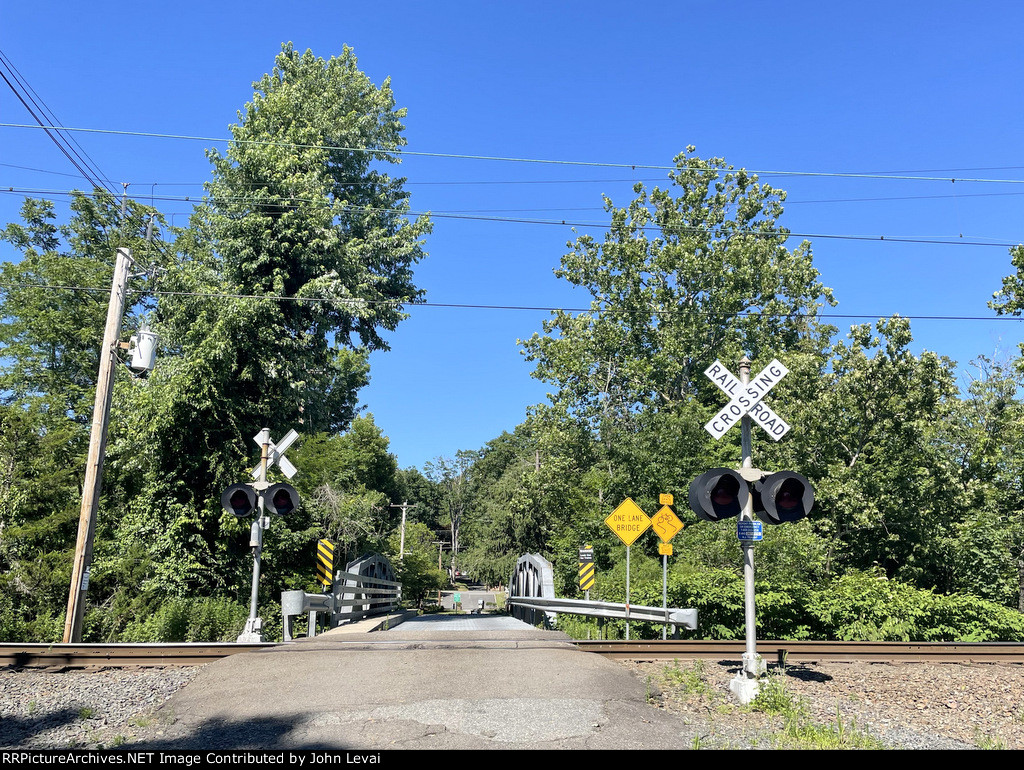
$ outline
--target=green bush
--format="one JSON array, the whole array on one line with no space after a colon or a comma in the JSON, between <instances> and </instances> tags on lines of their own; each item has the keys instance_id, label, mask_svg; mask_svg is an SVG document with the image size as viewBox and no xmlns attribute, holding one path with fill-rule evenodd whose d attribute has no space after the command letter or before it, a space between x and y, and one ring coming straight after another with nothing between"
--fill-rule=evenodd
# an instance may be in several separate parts
<instances>
[{"instance_id":1,"label":"green bush","mask_svg":"<svg viewBox=\"0 0 1024 770\"><path fill-rule=\"evenodd\" d=\"M121 642L203 642L234 641L244 626L248 614L247 607L231 599L218 598L189 599L175 598L163 602L155 612L145 620L129 623L119 637Z\"/></svg>"},{"instance_id":2,"label":"green bush","mask_svg":"<svg viewBox=\"0 0 1024 770\"><path fill-rule=\"evenodd\" d=\"M944 595L885 578L882 572L853 572L815 586L801 583L783 586L760 580L754 586L759 639L871 641L1024 641L1024 614L994 602L967 595ZM668 606L698 610L698 630L682 633L692 638L715 639L741 639L745 636L744 581L741 575L722 569L674 573L669 577ZM638 580L631 587L631 605L662 606L662 581ZM660 625L631 623L631 638L655 638L661 635ZM625 602L621 587L603 596L606 601ZM623 621L615 621L612 627L624 626Z\"/></svg>"},{"instance_id":3,"label":"green bush","mask_svg":"<svg viewBox=\"0 0 1024 770\"><path fill-rule=\"evenodd\" d=\"M814 617L826 639L875 641L1024 641L1024 615L1015 610L974 596L938 594L885 578L881 572L855 572L843 576L824 587L809 593L808 613Z\"/></svg>"}]
</instances>

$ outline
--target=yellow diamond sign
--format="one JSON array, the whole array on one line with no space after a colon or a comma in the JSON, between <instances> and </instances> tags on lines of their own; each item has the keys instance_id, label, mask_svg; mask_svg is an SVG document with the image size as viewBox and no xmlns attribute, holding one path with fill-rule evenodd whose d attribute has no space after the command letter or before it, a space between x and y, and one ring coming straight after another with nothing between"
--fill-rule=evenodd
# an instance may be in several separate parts
<instances>
[{"instance_id":1,"label":"yellow diamond sign","mask_svg":"<svg viewBox=\"0 0 1024 770\"><path fill-rule=\"evenodd\" d=\"M617 507L605 520L610 529L620 538L625 545L629 546L644 532L651 526L651 519L628 497L624 502Z\"/></svg>"},{"instance_id":2,"label":"yellow diamond sign","mask_svg":"<svg viewBox=\"0 0 1024 770\"><path fill-rule=\"evenodd\" d=\"M655 531L663 542L668 543L684 526L669 506L663 506L657 513L653 519L653 526Z\"/></svg>"}]
</instances>

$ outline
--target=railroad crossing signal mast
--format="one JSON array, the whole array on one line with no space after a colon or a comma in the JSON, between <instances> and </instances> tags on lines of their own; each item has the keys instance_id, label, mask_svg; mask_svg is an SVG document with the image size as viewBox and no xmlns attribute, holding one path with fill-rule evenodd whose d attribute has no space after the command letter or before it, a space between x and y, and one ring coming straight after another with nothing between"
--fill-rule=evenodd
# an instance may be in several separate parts
<instances>
[{"instance_id":1,"label":"railroad crossing signal mast","mask_svg":"<svg viewBox=\"0 0 1024 770\"><path fill-rule=\"evenodd\" d=\"M776 359L751 381L750 374L751 362L745 355L739 364L740 378L736 378L717 360L704 374L730 397L730 402L704 427L717 441L737 422L741 427L742 462L739 471L723 468L711 469L695 479L689 487L689 505L699 518L713 522L738 516L737 535L742 545L744 566L746 647L743 657L743 670L730 684L730 689L744 705L753 700L759 689L758 680L766 671L764 662L756 652L756 628L754 586L754 543L763 537L762 522L773 524L796 521L807 515L813 507L813 489L808 480L797 472L785 471L770 474L754 468L752 460L751 421L755 420L775 440L779 440L791 427L762 402L763 397L790 371Z\"/></svg>"},{"instance_id":2,"label":"railroad crossing signal mast","mask_svg":"<svg viewBox=\"0 0 1024 770\"><path fill-rule=\"evenodd\" d=\"M294 487L286 483L270 484L267 478L267 469L276 462L289 479L295 475L296 469L284 456L284 452L298 437L298 433L291 429L277 445L270 438L269 429L265 428L252 438L261 448L261 461L252 471L253 482L234 484L223 491L221 499L223 509L241 519L258 514L252 523L250 531L250 543L254 559L249 618L237 641L241 643L262 642L262 620L257 614L257 602L263 540L263 532L270 527L270 514L284 516L300 508L300 498Z\"/></svg>"}]
</instances>

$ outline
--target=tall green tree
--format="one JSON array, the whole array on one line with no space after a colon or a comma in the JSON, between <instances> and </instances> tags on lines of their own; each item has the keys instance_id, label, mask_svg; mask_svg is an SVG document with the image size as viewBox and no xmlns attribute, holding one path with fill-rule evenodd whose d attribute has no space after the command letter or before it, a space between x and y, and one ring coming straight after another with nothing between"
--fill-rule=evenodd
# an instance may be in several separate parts
<instances>
[{"instance_id":1,"label":"tall green tree","mask_svg":"<svg viewBox=\"0 0 1024 770\"><path fill-rule=\"evenodd\" d=\"M68 221L60 225L52 202L30 199L23 204L21 221L6 225L0 237L18 258L0 264L0 457L6 481L0 502L0 592L6 594L27 635L42 639L50 638L67 597L103 331L117 248L129 248L139 262L166 262L166 246L144 238L152 211L130 201L119 203L102 190L90 193L73 193ZM148 308L140 294L130 293L124 328L136 329ZM118 375L122 383L131 377L123 367Z\"/></svg>"},{"instance_id":2,"label":"tall green tree","mask_svg":"<svg viewBox=\"0 0 1024 770\"><path fill-rule=\"evenodd\" d=\"M813 389L802 398L783 407L799 426L800 439L777 449L783 467L794 467L809 477L817 489L813 525L829 544L826 572L882 567L888 575L922 587L949 590L948 553L945 540L952 517L957 515L954 469L935 434L935 424L943 421L955 406L957 393L952 362L928 351L914 355L910 325L906 318L895 317L852 327L847 339L834 344L828 364L813 380Z\"/></svg>"},{"instance_id":3,"label":"tall green tree","mask_svg":"<svg viewBox=\"0 0 1024 770\"><path fill-rule=\"evenodd\" d=\"M778 224L785 194L719 159L701 160L690 147L675 159L670 188L647 191L641 183L634 188L637 197L623 209L604 199L611 220L603 241L586 234L576 238L555 274L592 294L591 311L576 315L559 310L544 325L544 332L522 343L527 360L537 363L534 376L555 386L554 402L595 426L611 420L627 421L642 407L672 407L704 389L703 369L717 357L735 360L744 352L756 360L768 360L810 334L823 335L813 321L820 305L833 302L831 291L820 283L806 241L792 250L787 248L788 231Z\"/></svg>"},{"instance_id":4,"label":"tall green tree","mask_svg":"<svg viewBox=\"0 0 1024 770\"><path fill-rule=\"evenodd\" d=\"M213 173L207 197L178 241L179 266L165 277L155 325L165 352L149 381L121 393L127 416L112 448L125 512L118 538L123 553L130 543L142 548L153 565L145 585L156 593L177 594L217 591L244 593L249 571L247 538L238 523L220 514L220 489L243 478L256 453L251 437L264 426L277 438L293 427L304 435L344 430L355 416L358 390L368 381L368 352L388 348L383 335L406 317L401 308L421 296L412 279L413 265L424 256L422 240L431 227L426 216L409 220L404 180L388 175L382 167L399 161L405 110L397 108L388 80L377 87L360 70L350 48L328 61L288 45L277 55L273 70L255 83L253 99L241 110L226 151L210 151ZM267 584L284 563L270 561Z\"/></svg>"},{"instance_id":5,"label":"tall green tree","mask_svg":"<svg viewBox=\"0 0 1024 770\"><path fill-rule=\"evenodd\" d=\"M677 157L666 188L634 186L635 199L622 208L605 199L610 222L603 239L581 234L572 242L555 275L587 290L593 296L589 313L556 312L544 325L543 332L521 343L526 359L536 364L533 376L551 384L550 404L535 408L534 420L540 431L574 436L573 479L562 490L562 498L578 500L571 508L553 512L556 522L581 521L611 509L627 495L651 508L664 491L685 499L687 481L710 465L732 464L738 454L736 435L714 445L701 427L721 404L721 394L701 373L718 358L732 366L744 354L764 364L777 356L793 362L794 380L803 380L820 370L833 329L818 322L818 309L834 302L831 291L820 282L808 242L789 248L789 233L780 223L786 194L717 158L701 160L691 147ZM566 553L581 544L562 542ZM570 531L563 525L554 525L550 531ZM558 499L549 483L548 498ZM582 503L580 491L592 502Z\"/></svg>"},{"instance_id":6,"label":"tall green tree","mask_svg":"<svg viewBox=\"0 0 1024 770\"><path fill-rule=\"evenodd\" d=\"M464 519L471 508L472 497L470 472L476 455L472 452L465 450L456 453L454 458L439 456L425 465L424 471L427 478L435 484L439 492L438 499L440 506L439 523L447 529L450 560L450 569L453 575L459 564Z\"/></svg>"},{"instance_id":7,"label":"tall green tree","mask_svg":"<svg viewBox=\"0 0 1024 770\"><path fill-rule=\"evenodd\" d=\"M953 590L1000 602L1024 612L1024 513L1021 503L1024 498L1024 405L1018 395L1024 383L1024 371L1013 361L995 361L982 357L975 362L977 375L971 378L965 395L938 426L938 436L953 465L960 498L950 529L950 567Z\"/></svg>"},{"instance_id":8,"label":"tall green tree","mask_svg":"<svg viewBox=\"0 0 1024 770\"><path fill-rule=\"evenodd\" d=\"M396 525L398 516L390 506L392 500L397 499L397 465L395 457L389 451L389 440L374 422L372 414L355 417L349 430L342 434L316 434L300 441L291 456L299 471L295 481L313 521L336 546L336 560L343 565L367 550L380 550L391 531Z\"/></svg>"}]
</instances>

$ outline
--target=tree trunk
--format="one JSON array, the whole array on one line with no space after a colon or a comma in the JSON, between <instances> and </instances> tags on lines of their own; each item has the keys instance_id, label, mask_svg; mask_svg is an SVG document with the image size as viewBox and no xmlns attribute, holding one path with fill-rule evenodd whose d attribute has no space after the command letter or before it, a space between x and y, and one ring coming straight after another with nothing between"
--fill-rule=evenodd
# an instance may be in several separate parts
<instances>
[{"instance_id":1,"label":"tree trunk","mask_svg":"<svg viewBox=\"0 0 1024 770\"><path fill-rule=\"evenodd\" d=\"M1017 558L1018 578L1018 610L1024 614L1024 558Z\"/></svg>"}]
</instances>

